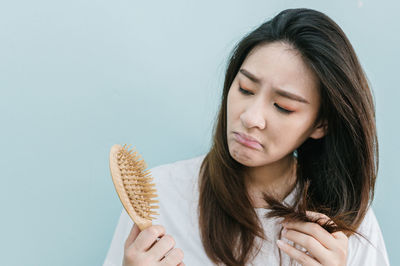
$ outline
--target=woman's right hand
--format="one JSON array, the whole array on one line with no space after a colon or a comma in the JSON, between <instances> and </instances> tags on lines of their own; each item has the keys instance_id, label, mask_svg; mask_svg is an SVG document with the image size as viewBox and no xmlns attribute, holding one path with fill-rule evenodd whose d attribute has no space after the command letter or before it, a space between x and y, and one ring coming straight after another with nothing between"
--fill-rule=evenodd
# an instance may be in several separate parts
<instances>
[{"instance_id":1,"label":"woman's right hand","mask_svg":"<svg viewBox=\"0 0 400 266\"><path fill-rule=\"evenodd\" d=\"M175 244L175 241L171 235L165 234L165 228L160 225L153 225L142 231L141 232L136 223L132 228L130 233L125 242L124 251L123 266L152 266L159 265L184 266L182 260L184 255L182 250L178 248L173 248Z\"/></svg>"}]
</instances>

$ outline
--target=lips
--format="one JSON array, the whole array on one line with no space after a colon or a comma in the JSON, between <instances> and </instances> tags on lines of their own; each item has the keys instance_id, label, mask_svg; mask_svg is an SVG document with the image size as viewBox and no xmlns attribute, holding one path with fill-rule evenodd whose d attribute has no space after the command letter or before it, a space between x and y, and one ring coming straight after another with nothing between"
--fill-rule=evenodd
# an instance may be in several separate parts
<instances>
[{"instance_id":1,"label":"lips","mask_svg":"<svg viewBox=\"0 0 400 266\"><path fill-rule=\"evenodd\" d=\"M262 150L263 146L261 145L259 141L252 137L241 133L234 132L235 138L239 143L248 147L258 150Z\"/></svg>"}]
</instances>

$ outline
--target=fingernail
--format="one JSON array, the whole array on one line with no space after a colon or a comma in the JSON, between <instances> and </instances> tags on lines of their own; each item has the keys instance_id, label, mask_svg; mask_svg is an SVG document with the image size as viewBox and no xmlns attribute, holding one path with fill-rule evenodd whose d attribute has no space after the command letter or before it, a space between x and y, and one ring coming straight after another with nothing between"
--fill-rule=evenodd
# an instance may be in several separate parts
<instances>
[{"instance_id":1,"label":"fingernail","mask_svg":"<svg viewBox=\"0 0 400 266\"><path fill-rule=\"evenodd\" d=\"M283 246L284 244L284 242L282 240L278 239L277 242L278 247L279 246Z\"/></svg>"}]
</instances>

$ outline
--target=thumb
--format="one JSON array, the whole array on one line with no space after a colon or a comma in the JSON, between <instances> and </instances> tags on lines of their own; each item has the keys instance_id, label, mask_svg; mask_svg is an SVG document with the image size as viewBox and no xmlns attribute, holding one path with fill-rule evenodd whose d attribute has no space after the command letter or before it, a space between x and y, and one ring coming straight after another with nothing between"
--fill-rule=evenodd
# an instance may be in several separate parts
<instances>
[{"instance_id":1,"label":"thumb","mask_svg":"<svg viewBox=\"0 0 400 266\"><path fill-rule=\"evenodd\" d=\"M135 224L134 224L131 229L130 233L125 242L125 248L126 248L132 244L137 237L139 235L140 231L139 227Z\"/></svg>"}]
</instances>

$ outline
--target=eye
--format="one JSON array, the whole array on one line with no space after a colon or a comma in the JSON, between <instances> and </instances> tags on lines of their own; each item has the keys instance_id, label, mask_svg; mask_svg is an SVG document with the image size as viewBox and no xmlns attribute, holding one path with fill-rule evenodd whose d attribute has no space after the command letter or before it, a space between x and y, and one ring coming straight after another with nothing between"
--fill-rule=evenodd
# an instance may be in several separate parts
<instances>
[{"instance_id":1,"label":"eye","mask_svg":"<svg viewBox=\"0 0 400 266\"><path fill-rule=\"evenodd\" d=\"M251 92L240 87L239 86L239 90L242 94L247 95L252 95L252 92Z\"/></svg>"},{"instance_id":2,"label":"eye","mask_svg":"<svg viewBox=\"0 0 400 266\"><path fill-rule=\"evenodd\" d=\"M281 107L275 103L274 104L278 109L279 111L285 114L289 114L293 112L293 111L288 110Z\"/></svg>"},{"instance_id":3,"label":"eye","mask_svg":"<svg viewBox=\"0 0 400 266\"><path fill-rule=\"evenodd\" d=\"M284 113L285 114L289 114L293 112L295 111L291 111L283 108L278 105L279 104L274 103L274 104L280 112ZM240 87L239 88L240 93L241 93L245 95L253 95L253 93Z\"/></svg>"}]
</instances>

